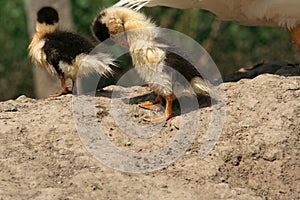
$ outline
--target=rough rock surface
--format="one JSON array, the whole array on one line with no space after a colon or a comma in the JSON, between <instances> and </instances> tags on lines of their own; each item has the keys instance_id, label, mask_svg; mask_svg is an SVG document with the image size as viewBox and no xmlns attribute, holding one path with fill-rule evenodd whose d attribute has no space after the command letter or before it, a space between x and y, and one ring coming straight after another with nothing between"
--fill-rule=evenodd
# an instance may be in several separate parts
<instances>
[{"instance_id":1,"label":"rough rock surface","mask_svg":"<svg viewBox=\"0 0 300 200\"><path fill-rule=\"evenodd\" d=\"M204 136L209 125L212 108L201 102L200 109L193 110L187 113L199 113L199 117L190 120L199 120L201 124L197 130L196 137L182 156L171 164L153 172L139 173L131 173L113 169L103 164L94 157L83 144L74 117L74 97L70 95L57 98L38 100L22 96L15 100L0 102L0 200L27 199L55 200L66 199L168 199L172 200L193 199L199 200L210 199L261 200L300 199L299 137L300 129L300 76L285 77L276 75L260 75L253 79L243 79L235 83L224 83L227 98L225 107L226 115L225 122L220 137L212 150L203 158L199 158L199 151L204 142ZM184 113L176 116L163 125L160 132L148 138L134 137L125 133L120 127L125 127L129 131L131 127L126 125L127 119L114 119L111 114L111 103L113 99L117 100L126 92L130 93L131 97L145 94L150 91L146 87L123 88L119 86L108 86L105 91L94 97L97 122L104 132L108 140L123 151L131 153L150 153L162 148L170 143L178 130L189 130L190 127L181 127L178 121L185 117ZM143 117L154 112L145 110L133 103L126 104L130 112L128 117L136 124L143 126L148 124L143 121ZM113 90L116 94L115 98L110 97ZM139 99L146 99L142 95ZM152 95L145 96L151 99Z\"/></svg>"}]
</instances>

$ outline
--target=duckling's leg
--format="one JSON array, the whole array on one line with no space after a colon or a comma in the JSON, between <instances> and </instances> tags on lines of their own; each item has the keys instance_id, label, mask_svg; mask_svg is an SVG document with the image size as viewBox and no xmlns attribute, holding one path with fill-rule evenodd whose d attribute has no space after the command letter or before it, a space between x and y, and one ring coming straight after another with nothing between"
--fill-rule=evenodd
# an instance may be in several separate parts
<instances>
[{"instance_id":1,"label":"duckling's leg","mask_svg":"<svg viewBox=\"0 0 300 200\"><path fill-rule=\"evenodd\" d=\"M161 123L166 121L171 118L172 114L173 116L172 105L173 99L173 95L169 95L165 97L166 101L166 105L165 114L162 116L155 116L152 118L148 117L150 118L145 118L146 121L154 123Z\"/></svg>"},{"instance_id":2,"label":"duckling's leg","mask_svg":"<svg viewBox=\"0 0 300 200\"><path fill-rule=\"evenodd\" d=\"M68 88L66 84L66 83L65 79L63 75L59 75L59 78L61 82L61 91L59 93L52 95L49 96L52 97L56 97L67 94L72 93Z\"/></svg>"},{"instance_id":3,"label":"duckling's leg","mask_svg":"<svg viewBox=\"0 0 300 200\"><path fill-rule=\"evenodd\" d=\"M166 103L165 118L164 116L165 121L169 119L173 115L172 106L173 99L173 95L168 95L170 96L166 96Z\"/></svg>"},{"instance_id":4,"label":"duckling's leg","mask_svg":"<svg viewBox=\"0 0 300 200\"><path fill-rule=\"evenodd\" d=\"M156 99L152 101L147 101L139 103L139 106L143 108L149 109L150 110L159 111L160 109L160 107L155 105L155 104L159 104L162 105L163 101L163 97L161 95L157 95Z\"/></svg>"},{"instance_id":5,"label":"duckling's leg","mask_svg":"<svg viewBox=\"0 0 300 200\"><path fill-rule=\"evenodd\" d=\"M298 50L300 53L300 25L297 25L297 26L289 30L290 35L295 46Z\"/></svg>"}]
</instances>

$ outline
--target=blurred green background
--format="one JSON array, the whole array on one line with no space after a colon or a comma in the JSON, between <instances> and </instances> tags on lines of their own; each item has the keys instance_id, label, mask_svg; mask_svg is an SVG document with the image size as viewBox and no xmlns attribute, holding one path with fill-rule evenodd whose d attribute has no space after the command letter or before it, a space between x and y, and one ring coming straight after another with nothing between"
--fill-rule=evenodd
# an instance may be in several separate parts
<instances>
[{"instance_id":1,"label":"blurred green background","mask_svg":"<svg viewBox=\"0 0 300 200\"><path fill-rule=\"evenodd\" d=\"M282 29L262 27L251 27L241 26L235 23L229 22L221 22L211 13L194 9L184 10L162 7L156 7L143 9L142 11L152 18L156 23L162 27L177 30L193 38L205 47L210 54L217 65L222 75L228 74L242 67L250 67L260 62L276 61L277 60L295 62L295 53L288 32ZM33 65L28 57L28 53L27 48L30 42L30 37L28 33L24 4L22 0L2 1L0 12L0 45L1 49L0 58L0 100L12 99L24 94L27 96L34 97L33 77L32 73ZM100 9L114 4L118 0L71 0L72 12L75 30L91 38L90 27L93 18Z\"/></svg>"}]
</instances>

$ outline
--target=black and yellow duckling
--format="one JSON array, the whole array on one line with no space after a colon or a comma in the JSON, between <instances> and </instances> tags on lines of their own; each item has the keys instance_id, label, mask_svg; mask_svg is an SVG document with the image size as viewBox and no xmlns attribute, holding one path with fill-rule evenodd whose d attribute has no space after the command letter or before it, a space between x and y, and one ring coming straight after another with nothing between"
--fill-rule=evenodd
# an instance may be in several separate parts
<instances>
[{"instance_id":1,"label":"black and yellow duckling","mask_svg":"<svg viewBox=\"0 0 300 200\"><path fill-rule=\"evenodd\" d=\"M121 44L127 43L134 67L141 78L147 83L150 88L158 94L157 98L152 101L148 101L140 103L139 106L150 109L153 105L158 103L162 104L163 100L166 100L166 107L164 116L158 116L151 118L147 118L146 120L156 123L160 123L165 121L172 117L173 113L172 108L172 103L175 97L178 97L178 92L183 93L191 87L196 94L209 95L209 89L205 82L202 78L200 74L194 66L182 57L163 48L161 48L162 46L156 37L157 26L143 14L127 8L117 7L110 7L100 12L95 18L91 27L93 34L98 40L103 41L111 37L117 42L120 42L124 36L126 41ZM120 32L122 36L119 38Z\"/></svg>"},{"instance_id":2,"label":"black and yellow duckling","mask_svg":"<svg viewBox=\"0 0 300 200\"><path fill-rule=\"evenodd\" d=\"M72 89L76 79L76 77L89 74L89 73L98 72L99 74L107 76L113 72L110 66L115 65L110 55L103 53L89 53L94 49L95 45L87 38L79 34L71 32L59 30L58 29L59 16L57 11L51 7L42 7L37 13L36 31L29 46L29 53L34 63L45 68L50 73L58 77L61 82L61 91L55 95L51 95L51 97L55 97L66 94L71 92L66 84L66 79L72 79Z\"/></svg>"}]
</instances>

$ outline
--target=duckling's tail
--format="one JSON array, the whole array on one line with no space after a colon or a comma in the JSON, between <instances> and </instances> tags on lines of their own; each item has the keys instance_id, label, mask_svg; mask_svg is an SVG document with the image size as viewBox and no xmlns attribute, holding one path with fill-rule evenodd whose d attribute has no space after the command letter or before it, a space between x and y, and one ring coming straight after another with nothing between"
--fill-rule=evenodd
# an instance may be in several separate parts
<instances>
[{"instance_id":1,"label":"duckling's tail","mask_svg":"<svg viewBox=\"0 0 300 200\"><path fill-rule=\"evenodd\" d=\"M193 89L196 94L200 94L202 95L209 96L210 90L209 85L208 87L208 83L205 82L202 78L198 77L194 77L191 81L192 82L190 82Z\"/></svg>"},{"instance_id":2,"label":"duckling's tail","mask_svg":"<svg viewBox=\"0 0 300 200\"><path fill-rule=\"evenodd\" d=\"M103 75L106 77L113 74L114 72L111 67L112 66L118 66L114 63L114 59L108 54L102 53L98 53L94 54L82 54L76 57L76 58L75 62L78 67L78 71L77 76L87 75L96 71L97 72L101 75Z\"/></svg>"}]
</instances>

